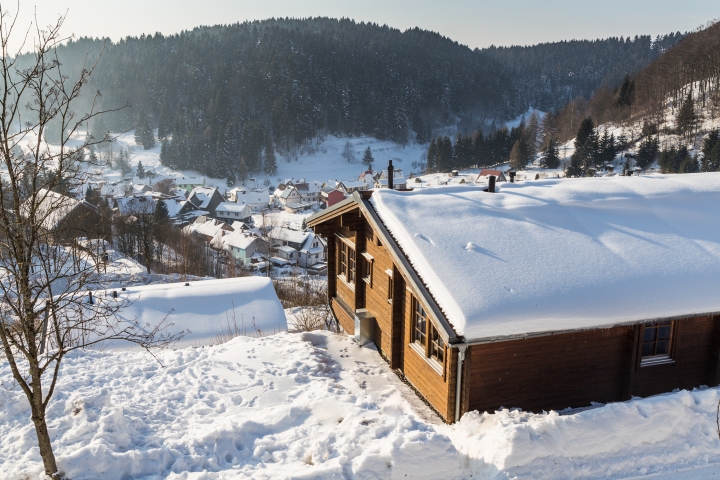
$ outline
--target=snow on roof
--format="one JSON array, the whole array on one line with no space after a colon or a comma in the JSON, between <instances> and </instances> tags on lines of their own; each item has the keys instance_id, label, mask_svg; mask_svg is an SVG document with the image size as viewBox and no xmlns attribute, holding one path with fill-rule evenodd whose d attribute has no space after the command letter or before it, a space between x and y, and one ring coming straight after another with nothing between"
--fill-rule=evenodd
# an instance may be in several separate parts
<instances>
[{"instance_id":1,"label":"snow on roof","mask_svg":"<svg viewBox=\"0 0 720 480\"><path fill-rule=\"evenodd\" d=\"M219 220L209 219L210 220L201 223L197 222L191 224L185 227L186 231L200 234L205 235L210 237L214 237L222 230L233 231L232 227Z\"/></svg>"},{"instance_id":2,"label":"snow on roof","mask_svg":"<svg viewBox=\"0 0 720 480\"><path fill-rule=\"evenodd\" d=\"M72 198L50 190L40 189L37 193L35 200L37 203L35 211L35 219L40 222L43 228L47 230L52 230L58 227L61 222L77 207L84 202ZM28 199L21 207L21 214L26 217L30 214L33 199Z\"/></svg>"},{"instance_id":3,"label":"snow on roof","mask_svg":"<svg viewBox=\"0 0 720 480\"><path fill-rule=\"evenodd\" d=\"M504 183L498 194L486 193L476 187L437 187L410 192L377 190L369 200L454 328L469 340L531 333L608 326L650 319L720 311L720 209L720 173L552 180L516 184Z\"/></svg>"},{"instance_id":4,"label":"snow on roof","mask_svg":"<svg viewBox=\"0 0 720 480\"><path fill-rule=\"evenodd\" d=\"M197 206L202 209L207 208L214 194L217 189L213 187L194 187L190 194L190 198L194 197L200 202Z\"/></svg>"},{"instance_id":5,"label":"snow on roof","mask_svg":"<svg viewBox=\"0 0 720 480\"><path fill-rule=\"evenodd\" d=\"M261 189L257 190L254 189L249 191L238 191L236 194L237 204L253 204L257 203L264 204L268 204L270 200L270 196L269 191L265 189Z\"/></svg>"},{"instance_id":6,"label":"snow on roof","mask_svg":"<svg viewBox=\"0 0 720 480\"><path fill-rule=\"evenodd\" d=\"M187 286L183 283L177 283L132 287L128 287L126 291L118 291L119 298L133 302L121 310L118 316L131 321L137 319L141 325L148 324L155 325L167 317L167 321L175 324L170 331L191 330L176 346L180 347L202 344L212 344L218 342L215 337L235 321L241 330L245 330L248 335L258 335L258 329L263 336L287 329L287 323L283 308L279 301L270 279L263 277L244 277L227 279L192 282Z\"/></svg>"},{"instance_id":7,"label":"snow on roof","mask_svg":"<svg viewBox=\"0 0 720 480\"><path fill-rule=\"evenodd\" d=\"M364 181L358 180L354 181L345 181L339 182L347 189L358 188L367 187L367 185Z\"/></svg>"},{"instance_id":8,"label":"snow on roof","mask_svg":"<svg viewBox=\"0 0 720 480\"><path fill-rule=\"evenodd\" d=\"M296 252L296 249L289 246L281 246L276 248L278 249L276 250L281 251L290 254Z\"/></svg>"},{"instance_id":9,"label":"snow on roof","mask_svg":"<svg viewBox=\"0 0 720 480\"><path fill-rule=\"evenodd\" d=\"M312 232L306 231L299 231L290 229L283 227L275 227L269 232L269 237L273 239L285 241L293 243L302 244L304 243L306 239Z\"/></svg>"},{"instance_id":10,"label":"snow on roof","mask_svg":"<svg viewBox=\"0 0 720 480\"><path fill-rule=\"evenodd\" d=\"M234 247L240 249L245 250L254 243L258 239L255 237L239 231L236 231L232 233L223 237L222 238L222 243L229 247Z\"/></svg>"},{"instance_id":11,"label":"snow on roof","mask_svg":"<svg viewBox=\"0 0 720 480\"><path fill-rule=\"evenodd\" d=\"M119 212L123 215L130 215L142 213L153 213L155 209L155 204L151 194L138 194L131 197L126 197L116 198L116 201Z\"/></svg>"},{"instance_id":12,"label":"snow on roof","mask_svg":"<svg viewBox=\"0 0 720 480\"><path fill-rule=\"evenodd\" d=\"M241 213L242 218L249 217L252 213L250 209L247 205L230 202L222 202L217 205L216 212L222 212Z\"/></svg>"}]
</instances>

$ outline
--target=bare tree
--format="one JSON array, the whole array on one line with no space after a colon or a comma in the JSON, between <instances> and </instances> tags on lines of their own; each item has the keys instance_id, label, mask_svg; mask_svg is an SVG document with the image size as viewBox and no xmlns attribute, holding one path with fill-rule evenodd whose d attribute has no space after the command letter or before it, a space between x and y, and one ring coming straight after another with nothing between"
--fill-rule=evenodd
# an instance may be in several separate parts
<instances>
[{"instance_id":1,"label":"bare tree","mask_svg":"<svg viewBox=\"0 0 720 480\"><path fill-rule=\"evenodd\" d=\"M88 61L78 73L66 72L56 53L56 46L66 40L60 34L64 16L46 29L34 28L34 53L23 56L8 49L15 22L0 6L0 97L0 162L3 171L0 183L0 254L0 337L3 354L9 365L15 382L27 397L46 476L55 479L61 478L52 447L47 424L47 408L57 384L61 363L69 352L111 341L129 341L148 349L165 346L181 335L165 335L164 320L152 327L121 319L116 314L124 305L122 298L102 294L93 296L89 288L98 278L93 264L77 254L75 238L96 236L87 232L93 225L94 208L71 194L83 180L79 163L90 158L89 147L111 139L79 135L80 126L103 112L98 108L99 92L80 97L95 66ZM87 113L79 114L74 109L81 99L88 106ZM46 138L58 143L52 146L45 142ZM53 135L45 135L52 128Z\"/></svg>"}]
</instances>

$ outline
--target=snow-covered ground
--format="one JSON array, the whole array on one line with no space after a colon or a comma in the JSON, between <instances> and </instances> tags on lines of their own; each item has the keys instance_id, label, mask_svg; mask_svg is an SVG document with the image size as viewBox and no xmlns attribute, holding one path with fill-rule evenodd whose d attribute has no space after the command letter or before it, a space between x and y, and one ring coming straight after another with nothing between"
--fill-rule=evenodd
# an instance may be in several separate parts
<instances>
[{"instance_id":1,"label":"snow-covered ground","mask_svg":"<svg viewBox=\"0 0 720 480\"><path fill-rule=\"evenodd\" d=\"M334 478L362 479L558 478L710 478L720 474L720 442L715 422L720 389L685 391L580 410L531 414L507 409L496 413L469 413L456 425L444 425L392 371L373 348L360 348L348 337L319 332L299 334L284 333L262 338L239 337L219 346L163 351L159 356L163 366L144 352L79 352L66 359L54 400L49 407L50 427L59 464L66 475L73 479L219 479ZM39 478L41 464L25 399L17 390L0 389L0 471L4 480ZM0 382L9 385L9 368L0 363Z\"/></svg>"},{"instance_id":2,"label":"snow-covered ground","mask_svg":"<svg viewBox=\"0 0 720 480\"><path fill-rule=\"evenodd\" d=\"M277 153L277 173L271 177L264 174L254 175L258 187L262 187L266 179L272 186L277 186L280 181L291 178L303 178L309 181L348 180L356 180L367 167L362 161L365 149L370 146L374 159L373 169L382 170L392 158L395 168L401 168L406 175L413 171L418 172L411 166L415 162L420 162L426 147L415 143L402 146L390 141L383 141L370 137L355 137L349 138L328 136L324 141L301 148L291 155L284 155ZM173 170L160 164L160 144L149 150L145 150L134 142L134 130L118 136L113 147L117 153L121 148L131 150L130 163L134 169L140 161L146 170L151 169L164 176L175 177L186 176L204 177L199 173L191 170L179 171ZM207 185L219 187L222 192L233 187L228 187L225 179L205 177ZM119 170L103 169L102 174L107 180L112 182L122 179ZM346 142L350 142L355 158L351 163L341 156ZM255 181L249 179L244 183L248 187L255 187Z\"/></svg>"}]
</instances>

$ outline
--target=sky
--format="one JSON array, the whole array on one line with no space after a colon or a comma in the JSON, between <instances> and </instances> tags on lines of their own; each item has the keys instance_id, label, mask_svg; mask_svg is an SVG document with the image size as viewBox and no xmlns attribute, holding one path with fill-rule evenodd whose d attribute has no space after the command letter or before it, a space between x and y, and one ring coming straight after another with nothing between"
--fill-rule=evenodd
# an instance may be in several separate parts
<instances>
[{"instance_id":1,"label":"sky","mask_svg":"<svg viewBox=\"0 0 720 480\"><path fill-rule=\"evenodd\" d=\"M62 33L77 36L108 37L115 41L126 36L156 33L171 34L202 25L223 24L274 17L305 17L324 16L336 18L345 17L360 21L384 24L403 30L414 27L435 31L471 48L481 48L493 45L525 45L571 39L588 39L649 34L653 36L678 31L689 31L720 17L720 3L716 0L612 0L591 3L580 0L446 0L442 2L426 0L253 0L94 0L21 0L17 23L27 28L37 10L38 24L45 26L56 20L60 14L68 12ZM23 33L18 29L10 43L17 49ZM2 9L15 15L17 4L2 4Z\"/></svg>"}]
</instances>

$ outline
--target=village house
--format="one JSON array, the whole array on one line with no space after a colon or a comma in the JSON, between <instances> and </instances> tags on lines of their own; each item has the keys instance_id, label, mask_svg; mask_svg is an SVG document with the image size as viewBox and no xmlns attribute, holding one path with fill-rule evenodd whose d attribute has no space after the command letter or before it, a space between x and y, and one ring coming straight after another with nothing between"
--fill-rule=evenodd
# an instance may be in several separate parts
<instances>
[{"instance_id":1,"label":"village house","mask_svg":"<svg viewBox=\"0 0 720 480\"><path fill-rule=\"evenodd\" d=\"M180 177L175 179L175 183L178 188L190 193L194 188L199 187L205 187L205 179L200 177Z\"/></svg>"},{"instance_id":2,"label":"village house","mask_svg":"<svg viewBox=\"0 0 720 480\"><path fill-rule=\"evenodd\" d=\"M237 221L242 221L244 222L249 221L252 215L252 211L247 205L230 202L221 202L215 209L217 219L230 223Z\"/></svg>"},{"instance_id":3,"label":"village house","mask_svg":"<svg viewBox=\"0 0 720 480\"><path fill-rule=\"evenodd\" d=\"M403 190L407 189L407 181L400 169L393 169L392 162L391 160L387 170L383 170L374 182L374 189L389 188L399 190ZM388 180L390 177L388 171L392 176L392 185L389 185Z\"/></svg>"},{"instance_id":4,"label":"village house","mask_svg":"<svg viewBox=\"0 0 720 480\"><path fill-rule=\"evenodd\" d=\"M196 187L191 192L186 202L181 208L178 215L183 215L188 214L194 211L201 211L211 218L217 218L216 210L219 205L224 202L224 199L216 187Z\"/></svg>"},{"instance_id":5,"label":"village house","mask_svg":"<svg viewBox=\"0 0 720 480\"><path fill-rule=\"evenodd\" d=\"M488 184L490 175L496 177L496 182L503 182L507 181L505 174L503 171L495 169L481 169L475 180L475 183Z\"/></svg>"},{"instance_id":6,"label":"village house","mask_svg":"<svg viewBox=\"0 0 720 480\"><path fill-rule=\"evenodd\" d=\"M356 191L363 191L368 190L368 184L361 180L356 180L354 181L342 181L338 183L337 189L347 195L354 193Z\"/></svg>"},{"instance_id":7,"label":"village house","mask_svg":"<svg viewBox=\"0 0 720 480\"><path fill-rule=\"evenodd\" d=\"M337 203L345 199L345 194L335 188L331 187L325 187L321 190L320 197L320 201L321 205L325 208L332 206Z\"/></svg>"},{"instance_id":8,"label":"village house","mask_svg":"<svg viewBox=\"0 0 720 480\"><path fill-rule=\"evenodd\" d=\"M37 194L35 209L35 217L40 226L39 230L44 242L60 244L72 244L78 237L95 238L107 238L111 232L110 220L102 216L98 208L86 201L74 199L56 192L44 189L40 189ZM30 214L32 199L28 199L22 206L21 214L26 217Z\"/></svg>"},{"instance_id":9,"label":"village house","mask_svg":"<svg viewBox=\"0 0 720 480\"><path fill-rule=\"evenodd\" d=\"M309 218L306 223L327 240L329 303L340 326L362 344L373 341L382 355L447 422L457 421L464 412L516 407L536 412L618 401L720 383L720 211L720 172L691 175L544 180L527 183L504 183L494 194L474 185L438 187L405 192L386 189L359 193Z\"/></svg>"},{"instance_id":10,"label":"village house","mask_svg":"<svg viewBox=\"0 0 720 480\"><path fill-rule=\"evenodd\" d=\"M236 187L229 191L227 195L228 201L242 205L246 205L254 212L260 212L269 208L270 200L270 195L268 189L255 189L247 190L240 187Z\"/></svg>"}]
</instances>

